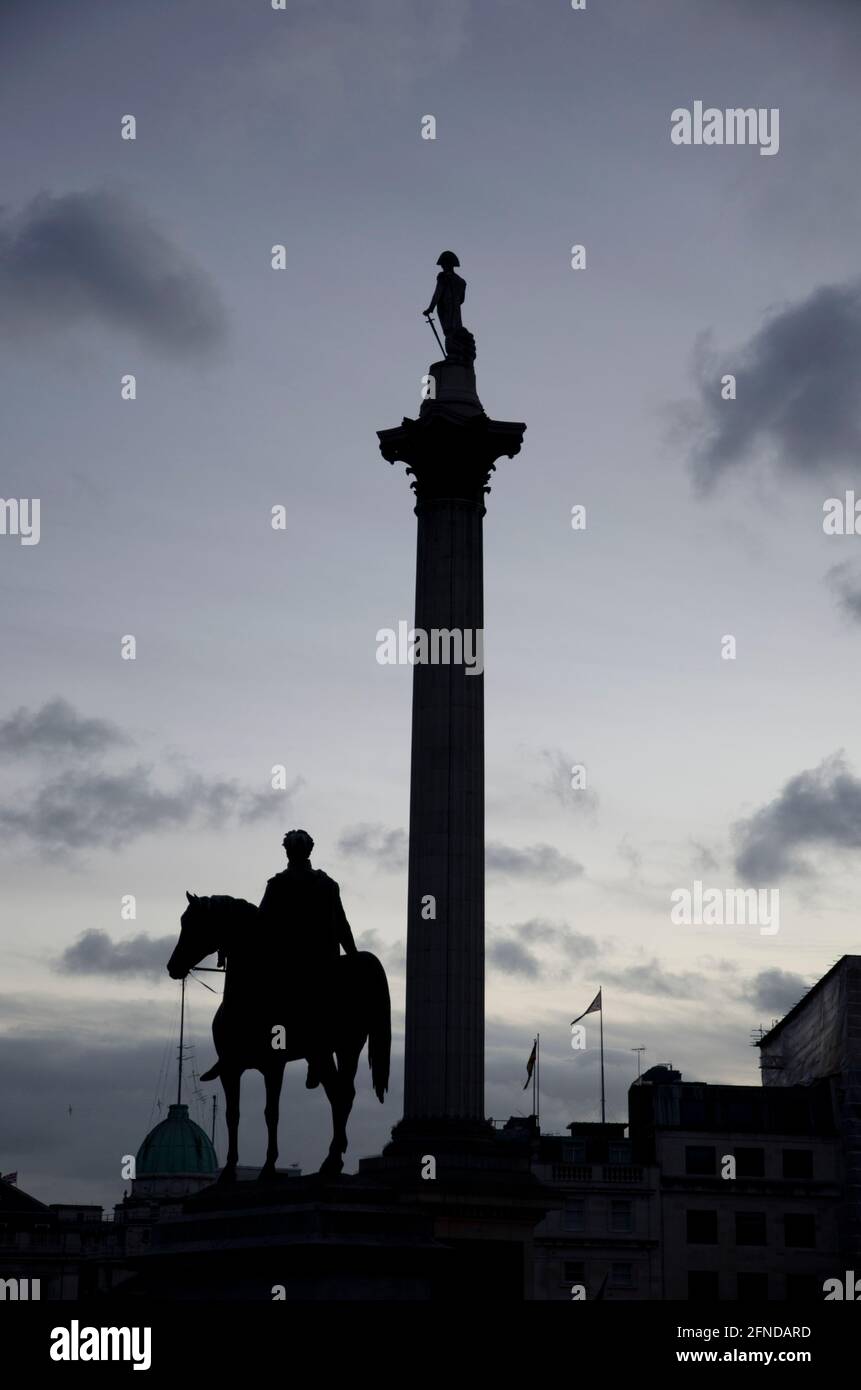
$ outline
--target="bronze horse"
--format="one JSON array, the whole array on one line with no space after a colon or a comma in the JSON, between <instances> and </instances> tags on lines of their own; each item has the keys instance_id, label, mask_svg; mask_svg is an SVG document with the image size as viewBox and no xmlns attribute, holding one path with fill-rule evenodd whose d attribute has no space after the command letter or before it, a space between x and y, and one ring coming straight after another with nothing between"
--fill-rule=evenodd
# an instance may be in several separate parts
<instances>
[{"instance_id":1,"label":"bronze horse","mask_svg":"<svg viewBox=\"0 0 861 1390\"><path fill-rule=\"evenodd\" d=\"M266 1159L259 1178L273 1178L278 1154L277 1133L284 1064L308 1056L308 1042L290 1022L289 990L283 983L270 936L261 932L257 906L228 896L198 897L187 893L188 905L182 915L180 938L167 966L171 979L182 979L204 958L216 952L226 963L224 995L211 1026L219 1062L200 1078L206 1080L220 1075L225 1097L228 1151L219 1182L234 1181L237 1167L240 1083L243 1070L258 1069L263 1075L266 1095L265 1116L268 1139ZM338 958L331 1007L321 1025L325 1058L320 1067L320 1079L332 1108L333 1139L319 1172L330 1175L341 1173L347 1144L346 1127L355 1096L355 1079L360 1055L367 1041L373 1089L382 1104L388 1086L391 1043L391 1012L387 979L381 962L371 953L362 951ZM289 972L289 956L285 954L283 964Z\"/></svg>"}]
</instances>

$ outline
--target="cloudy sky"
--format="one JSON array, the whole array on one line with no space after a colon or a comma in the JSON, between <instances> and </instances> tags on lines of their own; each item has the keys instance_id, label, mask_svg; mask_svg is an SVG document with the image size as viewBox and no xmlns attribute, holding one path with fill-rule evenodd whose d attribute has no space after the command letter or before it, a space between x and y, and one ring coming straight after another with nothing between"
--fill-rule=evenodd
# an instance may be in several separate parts
<instances>
[{"instance_id":1,"label":"cloudy sky","mask_svg":"<svg viewBox=\"0 0 861 1390\"><path fill-rule=\"evenodd\" d=\"M823 504L859 484L861 325L858 69L861 11L853 0L591 0L581 13L562 0L288 0L147 0L0 0L0 113L6 155L0 225L2 497L40 500L39 544L0 535L3 602L0 730L3 971L0 980L0 1165L42 1200L117 1200L121 1162L158 1118L178 1022L178 988L164 973L187 890L256 899L281 863L283 830L303 824L317 839L316 863L337 878L355 934L385 959L399 1032L392 1097L380 1108L362 1074L348 1160L379 1150L400 1113L411 670L376 664L376 630L411 619L416 525L404 471L381 460L375 432L418 412L421 376L437 352L422 318L443 247L456 250L469 286L463 320L477 337L479 393L490 415L528 422L523 453L497 468L486 519L488 1113L502 1119L528 1107L521 1087L532 1036L541 1031L544 1127L598 1117L596 1034L583 1054L570 1050L568 1022L604 987L609 1118L622 1118L640 1044L646 1065L671 1060L690 1079L759 1084L750 1031L780 1015L840 955L857 949L854 879L861 859L861 537L823 532ZM698 880L723 890L752 885L780 890L780 930L672 924L671 893ZM780 150L671 143L671 111L694 105L778 109ZM288 1068L281 1160L316 1168L326 1148L327 1104ZM242 1159L263 1158L262 1086L246 1080ZM188 985L199 1070L209 1063L212 995ZM571 790L571 765L585 766L587 789ZM736 375L736 400L720 398L724 374ZM571 269L572 245L586 246L586 269ZM286 269L271 269L273 245L286 246ZM586 529L570 527L574 505L586 506Z\"/></svg>"}]
</instances>

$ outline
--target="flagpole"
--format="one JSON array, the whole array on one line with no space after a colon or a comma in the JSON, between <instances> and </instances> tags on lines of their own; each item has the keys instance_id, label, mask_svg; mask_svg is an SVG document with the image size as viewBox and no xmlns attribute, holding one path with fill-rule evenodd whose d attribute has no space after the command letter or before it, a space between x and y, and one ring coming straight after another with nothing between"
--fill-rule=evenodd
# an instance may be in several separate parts
<instances>
[{"instance_id":1,"label":"flagpole","mask_svg":"<svg viewBox=\"0 0 861 1390\"><path fill-rule=\"evenodd\" d=\"M540 1128L540 1033L536 1035L536 1043L537 1047L536 1054L536 1128Z\"/></svg>"},{"instance_id":2,"label":"flagpole","mask_svg":"<svg viewBox=\"0 0 861 1390\"><path fill-rule=\"evenodd\" d=\"M603 998L602 991L598 990L601 997L600 1022L600 1056L601 1078L601 1123L605 1124L605 1086L604 1063L603 1022Z\"/></svg>"},{"instance_id":3,"label":"flagpole","mask_svg":"<svg viewBox=\"0 0 861 1390\"><path fill-rule=\"evenodd\" d=\"M535 1060L532 1073L532 1116L535 1117L536 1109L536 1085L537 1057L537 1039L533 1040L533 1052L535 1052Z\"/></svg>"}]
</instances>

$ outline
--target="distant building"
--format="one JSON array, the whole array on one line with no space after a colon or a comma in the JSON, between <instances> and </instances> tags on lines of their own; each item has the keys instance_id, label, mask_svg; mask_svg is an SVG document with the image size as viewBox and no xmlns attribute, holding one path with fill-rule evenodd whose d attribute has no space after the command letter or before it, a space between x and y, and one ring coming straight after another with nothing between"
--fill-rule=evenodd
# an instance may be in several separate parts
<instances>
[{"instance_id":1,"label":"distant building","mask_svg":"<svg viewBox=\"0 0 861 1390\"><path fill-rule=\"evenodd\" d=\"M782 1089L685 1083L670 1069L652 1068L628 1091L633 1161L659 1173L658 1214L661 1248L660 1299L748 1300L822 1299L822 1282L840 1269L841 1145L828 1081Z\"/></svg>"},{"instance_id":2,"label":"distant building","mask_svg":"<svg viewBox=\"0 0 861 1390\"><path fill-rule=\"evenodd\" d=\"M44 1204L9 1182L0 1180L0 1280L7 1281L3 1291L4 1301L14 1297L31 1301L37 1294L39 1301L74 1300L104 1291L109 1277L102 1261L111 1258L120 1245L112 1223L104 1221L102 1207L85 1204Z\"/></svg>"},{"instance_id":3,"label":"distant building","mask_svg":"<svg viewBox=\"0 0 861 1390\"><path fill-rule=\"evenodd\" d=\"M660 1252L657 1195L658 1177L656 1166L633 1161L631 1141L626 1136L624 1123L573 1123L568 1126L569 1137L540 1134L533 1147L533 1171L541 1183L558 1194L559 1203L535 1229L535 1299L570 1301L581 1287L587 1300L627 1301L660 1298Z\"/></svg>"}]
</instances>

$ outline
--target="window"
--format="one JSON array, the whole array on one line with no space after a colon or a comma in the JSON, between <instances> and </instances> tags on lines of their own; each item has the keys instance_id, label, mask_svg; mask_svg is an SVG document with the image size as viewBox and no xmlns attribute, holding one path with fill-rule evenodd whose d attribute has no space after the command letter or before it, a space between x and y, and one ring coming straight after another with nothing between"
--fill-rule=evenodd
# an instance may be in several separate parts
<instances>
[{"instance_id":1,"label":"window","mask_svg":"<svg viewBox=\"0 0 861 1390\"><path fill-rule=\"evenodd\" d=\"M688 1299L694 1301L717 1301L719 1297L719 1274L715 1271L688 1271Z\"/></svg>"},{"instance_id":2,"label":"window","mask_svg":"<svg viewBox=\"0 0 861 1390\"><path fill-rule=\"evenodd\" d=\"M610 1231L618 1233L629 1232L633 1231L633 1219L632 1202L628 1200L612 1200L610 1204Z\"/></svg>"},{"instance_id":3,"label":"window","mask_svg":"<svg viewBox=\"0 0 861 1390\"><path fill-rule=\"evenodd\" d=\"M564 1214L564 1228L568 1231L582 1232L585 1228L585 1199L569 1199L565 1201Z\"/></svg>"},{"instance_id":4,"label":"window","mask_svg":"<svg viewBox=\"0 0 861 1390\"><path fill-rule=\"evenodd\" d=\"M634 1285L633 1267L630 1262L612 1262L609 1282L612 1287L624 1287L629 1288Z\"/></svg>"},{"instance_id":5,"label":"window","mask_svg":"<svg viewBox=\"0 0 861 1390\"><path fill-rule=\"evenodd\" d=\"M735 1237L737 1245L754 1246L765 1245L767 1240L766 1231L766 1217L765 1213L753 1211L736 1211L735 1216Z\"/></svg>"},{"instance_id":6,"label":"window","mask_svg":"<svg viewBox=\"0 0 861 1390\"><path fill-rule=\"evenodd\" d=\"M762 1148L737 1148L734 1152L736 1163L736 1177L763 1178L765 1174L765 1154Z\"/></svg>"},{"instance_id":7,"label":"window","mask_svg":"<svg viewBox=\"0 0 861 1390\"><path fill-rule=\"evenodd\" d=\"M631 1159L631 1148L629 1142L623 1142L619 1143L610 1143L608 1149L608 1161L610 1165L626 1165L630 1163Z\"/></svg>"},{"instance_id":8,"label":"window","mask_svg":"<svg viewBox=\"0 0 861 1390\"><path fill-rule=\"evenodd\" d=\"M566 1285L576 1283L585 1285L585 1264L581 1261L563 1261L563 1280Z\"/></svg>"},{"instance_id":9,"label":"window","mask_svg":"<svg viewBox=\"0 0 861 1390\"><path fill-rule=\"evenodd\" d=\"M687 1220L687 1242L701 1244L717 1244L717 1211L688 1210L686 1214Z\"/></svg>"},{"instance_id":10,"label":"window","mask_svg":"<svg viewBox=\"0 0 861 1390\"><path fill-rule=\"evenodd\" d=\"M714 1176L715 1172L715 1150L713 1146L686 1146L685 1153L686 1175Z\"/></svg>"},{"instance_id":11,"label":"window","mask_svg":"<svg viewBox=\"0 0 861 1390\"><path fill-rule=\"evenodd\" d=\"M789 1179L813 1179L813 1151L800 1149L783 1150L783 1177Z\"/></svg>"},{"instance_id":12,"label":"window","mask_svg":"<svg viewBox=\"0 0 861 1390\"><path fill-rule=\"evenodd\" d=\"M815 1248L815 1217L811 1214L805 1214L793 1213L784 1215L784 1236L786 1246L796 1248Z\"/></svg>"},{"instance_id":13,"label":"window","mask_svg":"<svg viewBox=\"0 0 861 1390\"><path fill-rule=\"evenodd\" d=\"M578 1141L563 1145L563 1162L579 1165L585 1164L586 1160L586 1148L585 1141Z\"/></svg>"},{"instance_id":14,"label":"window","mask_svg":"<svg viewBox=\"0 0 861 1390\"><path fill-rule=\"evenodd\" d=\"M768 1301L768 1273L747 1272L737 1274L737 1296L739 1301Z\"/></svg>"}]
</instances>

